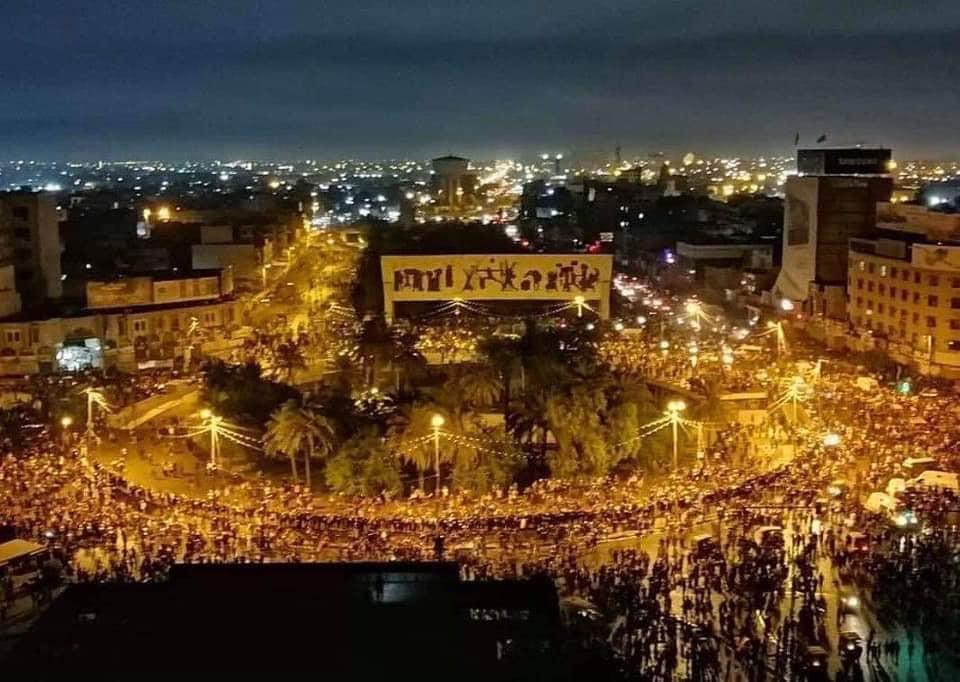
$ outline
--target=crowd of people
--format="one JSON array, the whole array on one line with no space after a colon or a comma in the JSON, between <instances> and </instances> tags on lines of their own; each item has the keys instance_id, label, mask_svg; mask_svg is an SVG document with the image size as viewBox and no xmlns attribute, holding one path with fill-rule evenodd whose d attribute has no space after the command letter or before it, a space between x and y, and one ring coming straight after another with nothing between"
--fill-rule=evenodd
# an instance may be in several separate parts
<instances>
[{"instance_id":1,"label":"crowd of people","mask_svg":"<svg viewBox=\"0 0 960 682\"><path fill-rule=\"evenodd\" d=\"M856 370L838 363L808 376L813 391L798 410L775 409L763 429L730 426L720 431L696 466L657 479L541 480L521 491L515 485L476 498L460 495L412 499L318 497L297 486L258 479L240 480L203 495L174 494L131 483L118 467L104 466L42 423L16 442L8 437L0 457L0 525L47 545L64 579L71 581L160 581L175 562L244 562L456 559L467 577L552 576L563 599L577 598L596 609L600 625L583 640L607 647L623 670L642 679L668 679L679 673L759 679L768 672L783 678L813 664L809 647L836 637L846 618L839 603L829 615L824 586L852 588L879 608L914 592L935 603L940 592L956 592L958 572L944 569L943 557L953 557L955 500L944 494L919 495L909 501L929 532L921 536L896 528L886 516L865 514L858 500L903 474L903 460L921 453L935 456L941 467L955 472L960 464L960 430L955 419L942 419L958 405L953 397L904 396L882 387L866 394L855 384ZM664 352L657 340L627 335L602 343L601 358L612 368L695 388L699 369L685 350ZM725 389L775 392L784 378L810 369L811 363L770 363L768 358L739 355L736 369L721 361L721 345L705 341L698 351L714 365ZM316 330L302 329L290 337L265 327L245 351L262 357L286 342L308 347ZM145 374L116 383L119 404L157 393L170 376ZM875 637L872 628L864 648L872 666L899 655L899 639ZM793 458L743 457L743 452L760 440L789 448ZM943 648L934 623L919 619L925 653ZM443 325L435 335L438 346L461 344L465 330ZM0 600L6 605L17 596L7 577L0 579ZM50 586L33 582L23 589L42 595ZM825 433L837 434L836 442L825 443ZM77 382L75 377L39 382ZM757 530L774 529L768 538Z\"/></svg>"}]
</instances>

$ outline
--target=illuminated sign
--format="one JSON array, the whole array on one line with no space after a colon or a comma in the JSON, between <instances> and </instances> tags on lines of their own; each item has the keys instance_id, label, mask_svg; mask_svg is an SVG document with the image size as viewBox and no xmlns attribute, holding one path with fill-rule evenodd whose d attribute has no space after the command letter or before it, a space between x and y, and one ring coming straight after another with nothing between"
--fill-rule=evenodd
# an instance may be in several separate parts
<instances>
[{"instance_id":1,"label":"illuminated sign","mask_svg":"<svg viewBox=\"0 0 960 682\"><path fill-rule=\"evenodd\" d=\"M805 175L836 175L857 174L880 175L890 173L891 150L884 148L855 148L800 149L797 154L797 168L799 173Z\"/></svg>"}]
</instances>

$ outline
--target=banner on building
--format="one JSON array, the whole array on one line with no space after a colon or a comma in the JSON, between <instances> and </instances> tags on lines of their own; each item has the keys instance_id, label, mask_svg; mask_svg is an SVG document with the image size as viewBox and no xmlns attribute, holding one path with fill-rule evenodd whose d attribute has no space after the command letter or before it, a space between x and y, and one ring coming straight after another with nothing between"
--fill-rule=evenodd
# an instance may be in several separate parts
<instances>
[{"instance_id":1,"label":"banner on building","mask_svg":"<svg viewBox=\"0 0 960 682\"><path fill-rule=\"evenodd\" d=\"M927 270L950 271L960 274L960 248L934 245L914 244L912 248L911 263L916 268Z\"/></svg>"},{"instance_id":2,"label":"banner on building","mask_svg":"<svg viewBox=\"0 0 960 682\"><path fill-rule=\"evenodd\" d=\"M784 235L781 270L775 285L775 293L780 297L785 297L795 301L802 301L807 299L809 283L815 279L818 217L817 212L819 184L818 178L807 178L793 177L788 179L785 188Z\"/></svg>"},{"instance_id":3,"label":"banner on building","mask_svg":"<svg viewBox=\"0 0 960 682\"><path fill-rule=\"evenodd\" d=\"M103 282L91 281L86 283L87 308L108 308L141 305L149 305L153 301L152 278L148 277L131 277L112 281Z\"/></svg>"}]
</instances>

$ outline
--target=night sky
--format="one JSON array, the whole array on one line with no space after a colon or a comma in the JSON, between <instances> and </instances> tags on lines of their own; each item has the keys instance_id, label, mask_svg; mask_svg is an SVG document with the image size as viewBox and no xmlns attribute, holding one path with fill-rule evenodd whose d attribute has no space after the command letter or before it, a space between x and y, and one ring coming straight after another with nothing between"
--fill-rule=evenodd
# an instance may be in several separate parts
<instances>
[{"instance_id":1,"label":"night sky","mask_svg":"<svg viewBox=\"0 0 960 682\"><path fill-rule=\"evenodd\" d=\"M322 0L121 0L8 0L0 6L0 158L79 159L387 158L456 152L482 158L552 150L610 154L618 142L627 156L655 151L730 154L790 154L796 130L806 143L827 132L830 143L886 143L901 157L956 158L960 144L957 121L960 104L960 3L955 0L708 0L548 0L360 0L329 2Z\"/></svg>"}]
</instances>

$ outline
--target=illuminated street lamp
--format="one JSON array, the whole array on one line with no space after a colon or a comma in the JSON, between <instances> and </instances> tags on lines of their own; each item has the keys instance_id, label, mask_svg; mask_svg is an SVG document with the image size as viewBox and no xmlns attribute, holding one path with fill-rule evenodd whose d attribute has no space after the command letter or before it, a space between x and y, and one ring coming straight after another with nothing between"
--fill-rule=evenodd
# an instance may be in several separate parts
<instances>
[{"instance_id":1,"label":"illuminated street lamp","mask_svg":"<svg viewBox=\"0 0 960 682\"><path fill-rule=\"evenodd\" d=\"M769 321L767 326L775 333L777 350L778 356L786 352L786 339L782 321Z\"/></svg>"},{"instance_id":2,"label":"illuminated street lamp","mask_svg":"<svg viewBox=\"0 0 960 682\"><path fill-rule=\"evenodd\" d=\"M583 310L585 303L585 298L581 295L577 295L574 299L574 303L577 307L577 314L578 318L582 317Z\"/></svg>"},{"instance_id":3,"label":"illuminated street lamp","mask_svg":"<svg viewBox=\"0 0 960 682\"><path fill-rule=\"evenodd\" d=\"M199 413L201 418L204 422L205 429L209 431L210 437L210 469L216 468L219 451L219 443L220 427L224 418L214 415L210 409L204 408Z\"/></svg>"},{"instance_id":4,"label":"illuminated street lamp","mask_svg":"<svg viewBox=\"0 0 960 682\"><path fill-rule=\"evenodd\" d=\"M681 400L671 400L667 406L666 414L672 426L673 446L673 468L675 472L678 467L678 427L682 420L680 415L687 407L685 402Z\"/></svg>"},{"instance_id":5,"label":"illuminated street lamp","mask_svg":"<svg viewBox=\"0 0 960 682\"><path fill-rule=\"evenodd\" d=\"M431 425L433 434L435 461L435 470L436 476L435 491L439 496L440 472L440 430L446 421L441 414L436 413L431 416Z\"/></svg>"},{"instance_id":6,"label":"illuminated street lamp","mask_svg":"<svg viewBox=\"0 0 960 682\"><path fill-rule=\"evenodd\" d=\"M797 422L797 406L799 401L805 397L808 387L803 377L797 376L792 379L787 391L787 398L792 404L792 410L793 422Z\"/></svg>"},{"instance_id":7,"label":"illuminated street lamp","mask_svg":"<svg viewBox=\"0 0 960 682\"><path fill-rule=\"evenodd\" d=\"M62 430L62 439L65 446L68 444L69 436L69 430L73 422L73 417L66 415L61 418L60 423Z\"/></svg>"},{"instance_id":8,"label":"illuminated street lamp","mask_svg":"<svg viewBox=\"0 0 960 682\"><path fill-rule=\"evenodd\" d=\"M87 435L94 436L94 423L93 419L94 405L98 406L105 411L110 411L109 405L102 392L93 388L86 388L84 391L87 397L87 406L86 429Z\"/></svg>"}]
</instances>

